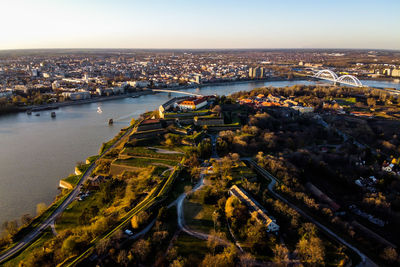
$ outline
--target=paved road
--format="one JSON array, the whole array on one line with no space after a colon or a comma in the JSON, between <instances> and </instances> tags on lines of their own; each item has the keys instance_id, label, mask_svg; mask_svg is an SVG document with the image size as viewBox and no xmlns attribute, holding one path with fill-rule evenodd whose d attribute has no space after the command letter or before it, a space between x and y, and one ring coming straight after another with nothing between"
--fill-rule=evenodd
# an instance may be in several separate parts
<instances>
[{"instance_id":1,"label":"paved road","mask_svg":"<svg viewBox=\"0 0 400 267\"><path fill-rule=\"evenodd\" d=\"M200 174L200 180L191 191L186 193L186 192L181 194L177 199L176 201L177 213L177 219L179 228L190 235L194 236L201 239L207 239L209 235L202 233L196 232L189 229L185 226L184 220L183 203L187 195L188 195L202 188L204 184L204 174Z\"/></svg>"},{"instance_id":2,"label":"paved road","mask_svg":"<svg viewBox=\"0 0 400 267\"><path fill-rule=\"evenodd\" d=\"M204 180L206 169L204 166L201 171L200 178L199 182L198 182L192 190L186 193L182 193L175 201L168 206L169 207L174 204L176 204L177 210L177 219L179 228L188 234L198 238L200 239L204 239L204 240L208 239L211 235L206 234L194 231L186 227L185 223L184 222L183 203L187 195L191 194L196 191L200 189L204 186ZM215 158L218 159L219 157L217 153L216 152L216 135L208 135L211 137L212 147L212 154L211 158ZM221 243L227 243L226 241L219 238L218 238Z\"/></svg>"},{"instance_id":3,"label":"paved road","mask_svg":"<svg viewBox=\"0 0 400 267\"><path fill-rule=\"evenodd\" d=\"M71 192L68 196L58 208L43 222L18 242L15 246L11 248L0 256L0 264L4 261L13 256L22 250L41 234L46 228L54 224L55 220L78 195L80 191L82 184L85 182L97 165L97 161L93 162L85 172L75 188ZM133 129L133 127L123 135L108 149L101 154L99 158L100 158L106 153L115 147L119 143L121 139L130 134Z\"/></svg>"},{"instance_id":4,"label":"paved road","mask_svg":"<svg viewBox=\"0 0 400 267\"><path fill-rule=\"evenodd\" d=\"M191 194L196 191L200 189L204 186L204 178L205 174L202 172L200 175L200 180L191 191L186 193L182 193L177 199L176 201L177 213L177 219L179 228L183 231L190 235L200 239L206 240L210 237L212 237L213 236L211 235L191 230L186 226L184 220L183 203L187 195ZM225 245L229 245L229 242L226 241L218 237L214 236L213 237L214 237L221 243Z\"/></svg>"},{"instance_id":5,"label":"paved road","mask_svg":"<svg viewBox=\"0 0 400 267\"><path fill-rule=\"evenodd\" d=\"M275 185L277 182L276 178L267 171L261 167L254 161L250 158L242 158L242 160L246 160L262 174L262 175L270 180L268 187L268 189L274 197L282 201L295 210L301 215L313 223L318 227L342 244L352 250L359 255L362 261L358 266L361 267L373 267L378 266L370 259L364 254L355 247L336 234L328 228L320 223L316 220L304 212L299 208L275 192L274 189Z\"/></svg>"}]
</instances>

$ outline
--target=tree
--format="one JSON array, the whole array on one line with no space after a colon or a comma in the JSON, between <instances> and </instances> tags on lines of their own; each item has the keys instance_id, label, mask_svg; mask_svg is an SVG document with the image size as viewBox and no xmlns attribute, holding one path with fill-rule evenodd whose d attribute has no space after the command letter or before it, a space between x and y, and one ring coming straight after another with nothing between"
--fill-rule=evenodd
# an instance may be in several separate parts
<instances>
[{"instance_id":1,"label":"tree","mask_svg":"<svg viewBox=\"0 0 400 267\"><path fill-rule=\"evenodd\" d=\"M139 260L143 262L145 261L149 254L151 249L149 241L141 239L134 244L133 251L138 257Z\"/></svg>"},{"instance_id":2,"label":"tree","mask_svg":"<svg viewBox=\"0 0 400 267\"><path fill-rule=\"evenodd\" d=\"M314 264L316 263L323 264L324 260L325 253L324 251L324 247L321 240L318 237L314 236L309 239L305 238L304 237L300 239L296 247L299 257L303 262L308 263Z\"/></svg>"},{"instance_id":3,"label":"tree","mask_svg":"<svg viewBox=\"0 0 400 267\"><path fill-rule=\"evenodd\" d=\"M101 217L92 224L92 231L97 234L104 232L108 227L109 223L109 222L106 217Z\"/></svg>"},{"instance_id":4,"label":"tree","mask_svg":"<svg viewBox=\"0 0 400 267\"><path fill-rule=\"evenodd\" d=\"M168 236L168 231L157 231L153 233L153 237L152 239L153 243L158 243L160 245Z\"/></svg>"},{"instance_id":5,"label":"tree","mask_svg":"<svg viewBox=\"0 0 400 267\"><path fill-rule=\"evenodd\" d=\"M149 216L149 215L146 211L142 211L137 215L133 216L131 220L131 224L133 229L138 229L142 224L148 220Z\"/></svg>"},{"instance_id":6,"label":"tree","mask_svg":"<svg viewBox=\"0 0 400 267\"><path fill-rule=\"evenodd\" d=\"M117 263L123 266L128 266L129 264L128 252L125 250L121 250L118 255L117 258Z\"/></svg>"},{"instance_id":7,"label":"tree","mask_svg":"<svg viewBox=\"0 0 400 267\"><path fill-rule=\"evenodd\" d=\"M165 139L165 144L170 147L172 147L178 145L182 142L182 137L176 134L169 134L171 133L164 135Z\"/></svg>"},{"instance_id":8,"label":"tree","mask_svg":"<svg viewBox=\"0 0 400 267\"><path fill-rule=\"evenodd\" d=\"M2 228L6 231L8 235L12 237L12 236L16 234L18 230L18 224L16 220L11 220L13 221L5 221L2 226Z\"/></svg>"},{"instance_id":9,"label":"tree","mask_svg":"<svg viewBox=\"0 0 400 267\"><path fill-rule=\"evenodd\" d=\"M215 251L217 246L218 246L219 242L218 238L215 234L211 234L211 236L210 234L207 240L207 247L212 251L212 255L215 255Z\"/></svg>"},{"instance_id":10,"label":"tree","mask_svg":"<svg viewBox=\"0 0 400 267\"><path fill-rule=\"evenodd\" d=\"M253 251L258 252L265 251L267 248L267 231L266 226L253 220L249 220L249 221L246 227L247 243L249 243Z\"/></svg>"},{"instance_id":11,"label":"tree","mask_svg":"<svg viewBox=\"0 0 400 267\"><path fill-rule=\"evenodd\" d=\"M386 247L383 251L381 255L382 258L389 263L393 263L397 260L398 256L398 255L395 249L391 247Z\"/></svg>"},{"instance_id":12,"label":"tree","mask_svg":"<svg viewBox=\"0 0 400 267\"><path fill-rule=\"evenodd\" d=\"M36 209L37 215L41 215L47 208L47 205L46 204L42 202L43 203L38 203L36 207Z\"/></svg>"},{"instance_id":13,"label":"tree","mask_svg":"<svg viewBox=\"0 0 400 267\"><path fill-rule=\"evenodd\" d=\"M246 267L250 267L254 266L255 258L249 253L244 253L239 256L240 264L240 266Z\"/></svg>"},{"instance_id":14,"label":"tree","mask_svg":"<svg viewBox=\"0 0 400 267\"><path fill-rule=\"evenodd\" d=\"M304 223L300 229L299 230L299 234L304 238L308 239L314 236L316 236L317 232L317 230L314 224L310 223Z\"/></svg>"},{"instance_id":15,"label":"tree","mask_svg":"<svg viewBox=\"0 0 400 267\"><path fill-rule=\"evenodd\" d=\"M192 178L194 177L198 177L200 175L201 169L198 167L192 167L190 173Z\"/></svg>"},{"instance_id":16,"label":"tree","mask_svg":"<svg viewBox=\"0 0 400 267\"><path fill-rule=\"evenodd\" d=\"M24 214L21 218L21 222L24 226L25 225L29 224L32 220L32 216L29 214Z\"/></svg>"},{"instance_id":17,"label":"tree","mask_svg":"<svg viewBox=\"0 0 400 267\"><path fill-rule=\"evenodd\" d=\"M222 211L220 210L215 210L212 215L212 217L214 225L214 232L216 227L216 226L220 227L221 221L222 216L220 212Z\"/></svg>"},{"instance_id":18,"label":"tree","mask_svg":"<svg viewBox=\"0 0 400 267\"><path fill-rule=\"evenodd\" d=\"M201 266L207 267L211 266L218 267L223 267L234 266L234 261L237 255L236 247L233 245L223 249L225 250L221 253L216 255L208 254L204 258L202 263Z\"/></svg>"},{"instance_id":19,"label":"tree","mask_svg":"<svg viewBox=\"0 0 400 267\"><path fill-rule=\"evenodd\" d=\"M371 108L375 107L376 103L376 102L375 98L368 98L367 101L368 106L373 107Z\"/></svg>"},{"instance_id":20,"label":"tree","mask_svg":"<svg viewBox=\"0 0 400 267\"><path fill-rule=\"evenodd\" d=\"M77 246L77 241L76 243L77 237L73 236L70 236L66 239L65 239L62 245L62 251L66 254L71 254L76 250Z\"/></svg>"},{"instance_id":21,"label":"tree","mask_svg":"<svg viewBox=\"0 0 400 267\"><path fill-rule=\"evenodd\" d=\"M109 238L105 239L101 239L96 245L96 250L97 254L104 254L107 250L108 248L111 244L111 242Z\"/></svg>"},{"instance_id":22,"label":"tree","mask_svg":"<svg viewBox=\"0 0 400 267\"><path fill-rule=\"evenodd\" d=\"M181 257L178 258L172 261L172 264L171 262L170 267L184 267L186 264L186 260Z\"/></svg>"},{"instance_id":23,"label":"tree","mask_svg":"<svg viewBox=\"0 0 400 267\"><path fill-rule=\"evenodd\" d=\"M211 156L212 150L212 145L210 140L208 139L203 139L199 145L198 144L198 149L200 157L203 158L209 158Z\"/></svg>"},{"instance_id":24,"label":"tree","mask_svg":"<svg viewBox=\"0 0 400 267\"><path fill-rule=\"evenodd\" d=\"M225 213L227 218L231 218L233 216L234 208L235 205L239 204L239 200L234 196L230 196L227 200L225 204Z\"/></svg>"},{"instance_id":25,"label":"tree","mask_svg":"<svg viewBox=\"0 0 400 267\"><path fill-rule=\"evenodd\" d=\"M287 266L287 265L289 261L289 252L287 248L284 245L280 244L276 244L274 249L273 250L274 253L273 262L280 266Z\"/></svg>"}]
</instances>

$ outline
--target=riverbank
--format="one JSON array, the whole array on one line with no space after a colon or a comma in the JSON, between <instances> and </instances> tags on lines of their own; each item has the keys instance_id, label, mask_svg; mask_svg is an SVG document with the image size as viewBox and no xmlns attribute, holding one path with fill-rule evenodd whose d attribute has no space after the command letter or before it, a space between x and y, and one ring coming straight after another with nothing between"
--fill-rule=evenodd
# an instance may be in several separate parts
<instances>
[{"instance_id":1,"label":"riverbank","mask_svg":"<svg viewBox=\"0 0 400 267\"><path fill-rule=\"evenodd\" d=\"M123 95L102 98L103 103L95 103L101 100L97 98L86 100L87 104L81 102L63 103L58 111L56 119L51 119L51 111L41 111L41 116L29 116L21 112L16 112L0 116L0 143L2 148L0 152L1 171L0 176L0 222L7 220L19 219L21 215L28 213L35 214L35 204L42 202L50 204L58 193L57 187L60 178L69 176L73 171L77 161L83 161L88 157L98 153L99 145L114 137L121 128L129 126L131 119L136 118L147 111L156 109L163 103L169 100L168 94L148 91L136 93L141 97L134 98ZM297 84L310 85L316 85L315 81L303 80L297 81L273 81L269 80L235 81L213 84L205 84L197 91L198 85L179 89L206 95L228 95L240 91L248 91L257 87L270 86L285 87ZM114 125L107 124L110 118L114 119ZM102 112L98 112L99 106Z\"/></svg>"},{"instance_id":2,"label":"riverbank","mask_svg":"<svg viewBox=\"0 0 400 267\"><path fill-rule=\"evenodd\" d=\"M110 96L96 97L88 99L62 102L41 105L37 105L22 107L17 107L14 109L7 112L8 113L21 112L25 112L29 110L36 112L44 110L57 109L61 107L93 103L114 100L121 99L129 97L139 97L145 95L155 94L157 93L152 91L153 89L174 90L185 90L189 89L202 88L210 86L225 86L250 83L273 82L288 81L286 82L303 81L305 80L310 81L314 81L316 84L321 83L321 85L326 84L325 82L321 81L308 77L298 76L291 79L280 77L272 77L261 79L247 79L232 81L228 81L212 82L199 84L195 84L182 86L178 86L166 88L146 88L140 91L125 94ZM394 90L383 87L367 86L372 88L386 91L393 94L400 94L399 90ZM368 79L368 81L374 81L379 82L379 80Z\"/></svg>"},{"instance_id":3,"label":"riverbank","mask_svg":"<svg viewBox=\"0 0 400 267\"><path fill-rule=\"evenodd\" d=\"M36 105L12 108L3 113L0 112L0 115L18 112L24 112L31 110L35 112L44 110L57 109L61 107L93 103L121 99L129 97L137 97L145 95L156 94L151 90L155 89L172 90L182 90L198 88L202 88L210 86L224 86L241 84L267 82L275 82L286 81L290 82L307 80L315 82L316 84L320 83L322 85L328 83L306 76L296 76L290 79L282 77L271 77L260 79L246 79L231 81L222 81L188 85L182 86L154 88L146 88L140 91L123 94L120 95L97 97L81 100L69 101L40 105ZM399 90L394 87L394 90L384 86L372 86L366 85L366 87L387 91L392 94L400 94ZM380 78L375 79L367 78L362 81L376 82L377 83L381 82L386 83L395 83L397 81Z\"/></svg>"},{"instance_id":4,"label":"riverbank","mask_svg":"<svg viewBox=\"0 0 400 267\"><path fill-rule=\"evenodd\" d=\"M25 112L29 110L35 112L45 110L57 109L61 107L93 103L114 100L121 99L129 97L139 97L145 95L155 94L157 93L152 91L153 89L176 90L183 90L188 89L201 88L209 86L222 86L239 84L243 84L251 82L266 82L283 81L287 81L304 80L304 78L295 78L290 80L278 77L272 78L258 79L254 80L248 79L237 81L230 81L214 82L199 84L180 86L171 87L167 88L147 88L140 91L118 95L110 96L96 97L88 99L60 102L41 105L37 105L18 107L6 113Z\"/></svg>"},{"instance_id":5,"label":"riverbank","mask_svg":"<svg viewBox=\"0 0 400 267\"><path fill-rule=\"evenodd\" d=\"M137 92L130 93L124 94L111 96L97 97L88 99L72 101L68 101L55 103L36 106L29 106L25 107L21 110L19 111L25 111L30 110L34 111L34 112L43 110L56 109L62 107L70 106L75 105L87 104L106 101L115 100L124 98L129 97L137 97L145 95L154 94L154 92L150 91L139 91Z\"/></svg>"}]
</instances>

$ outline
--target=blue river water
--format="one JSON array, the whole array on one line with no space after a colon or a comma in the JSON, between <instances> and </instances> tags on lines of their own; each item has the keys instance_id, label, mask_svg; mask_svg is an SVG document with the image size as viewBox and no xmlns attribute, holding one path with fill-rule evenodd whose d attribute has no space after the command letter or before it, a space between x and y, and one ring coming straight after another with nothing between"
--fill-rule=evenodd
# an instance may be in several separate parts
<instances>
[{"instance_id":1,"label":"blue river water","mask_svg":"<svg viewBox=\"0 0 400 267\"><path fill-rule=\"evenodd\" d=\"M60 179L69 175L78 161L83 161L89 156L97 154L102 143L110 139L122 128L129 125L132 117L137 117L144 112L153 110L170 98L165 92L159 94L142 96L138 98L127 98L102 102L62 107L56 111L56 118L51 118L50 111L41 111L39 116L18 113L0 116L0 223L6 220L15 219L26 213L35 214L36 203L44 202L50 204L58 192L57 186ZM196 92L206 95L214 94L227 95L239 91L247 91L257 87L268 86L277 86L281 87L299 84L315 84L311 81L301 80L302 81L247 82L243 83L207 86L200 88L187 89L186 92ZM372 86L400 88L400 84L368 81L361 82ZM108 118L114 118L114 125L108 126Z\"/></svg>"}]
</instances>

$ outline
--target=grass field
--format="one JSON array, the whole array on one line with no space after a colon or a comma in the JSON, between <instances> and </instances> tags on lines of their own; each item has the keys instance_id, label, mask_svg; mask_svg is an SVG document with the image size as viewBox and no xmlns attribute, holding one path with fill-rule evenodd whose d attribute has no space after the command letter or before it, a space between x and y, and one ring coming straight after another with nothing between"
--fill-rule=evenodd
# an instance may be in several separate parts
<instances>
[{"instance_id":1,"label":"grass field","mask_svg":"<svg viewBox=\"0 0 400 267\"><path fill-rule=\"evenodd\" d=\"M173 166L177 165L178 161L168 160L161 159L143 158L138 158L132 157L134 158L124 159L119 159L114 162L116 164L121 165L125 165L134 167L138 167L142 168L147 167L154 164L157 163Z\"/></svg>"},{"instance_id":2,"label":"grass field","mask_svg":"<svg viewBox=\"0 0 400 267\"><path fill-rule=\"evenodd\" d=\"M65 210L62 214L62 216L58 219L57 220L55 225L57 231L61 231L76 227L78 224L78 220L80 215L81 215L85 208L90 208L90 207L95 205L99 207L99 208L103 206L103 205L100 198L96 197L96 193L93 194L88 197L83 201L75 201L70 204Z\"/></svg>"},{"instance_id":3,"label":"grass field","mask_svg":"<svg viewBox=\"0 0 400 267\"><path fill-rule=\"evenodd\" d=\"M79 181L81 177L80 175L71 175L63 179L62 180L72 185L72 186L76 185Z\"/></svg>"},{"instance_id":4,"label":"grass field","mask_svg":"<svg viewBox=\"0 0 400 267\"><path fill-rule=\"evenodd\" d=\"M335 100L339 105L346 106L351 106L355 105L357 101L355 97L349 97L347 98L335 98Z\"/></svg>"},{"instance_id":5,"label":"grass field","mask_svg":"<svg viewBox=\"0 0 400 267\"><path fill-rule=\"evenodd\" d=\"M83 164L76 166L76 170L77 170L81 173L83 173L89 168L90 164Z\"/></svg>"},{"instance_id":6,"label":"grass field","mask_svg":"<svg viewBox=\"0 0 400 267\"><path fill-rule=\"evenodd\" d=\"M183 205L185 217L185 221L187 225L190 229L204 233L210 233L214 228L214 224L212 219L212 215L215 210L215 208L213 205L201 204L199 199L195 197L188 200L188 199L185 200Z\"/></svg>"},{"instance_id":7,"label":"grass field","mask_svg":"<svg viewBox=\"0 0 400 267\"><path fill-rule=\"evenodd\" d=\"M207 247L207 241L201 240L182 232L178 237L175 243L175 247L176 246L178 251L178 255L183 257L184 258L193 257L200 262L205 256L209 251Z\"/></svg>"},{"instance_id":8,"label":"grass field","mask_svg":"<svg viewBox=\"0 0 400 267\"><path fill-rule=\"evenodd\" d=\"M98 159L99 156L98 155L95 155L88 157L86 160L87 163L91 163Z\"/></svg>"},{"instance_id":9,"label":"grass field","mask_svg":"<svg viewBox=\"0 0 400 267\"><path fill-rule=\"evenodd\" d=\"M232 175L233 179L240 179L243 177L249 179L251 179L257 177L256 173L251 169L248 167L241 161L240 161L239 165L234 168L232 168Z\"/></svg>"},{"instance_id":10,"label":"grass field","mask_svg":"<svg viewBox=\"0 0 400 267\"><path fill-rule=\"evenodd\" d=\"M136 146L134 147L128 147L123 150L122 154L125 154L131 156L151 157L151 158L176 160L180 160L183 156L181 154L177 154L157 153L154 149L150 149L146 147ZM160 146L161 147L156 147L162 149L170 150L169 148Z\"/></svg>"}]
</instances>

